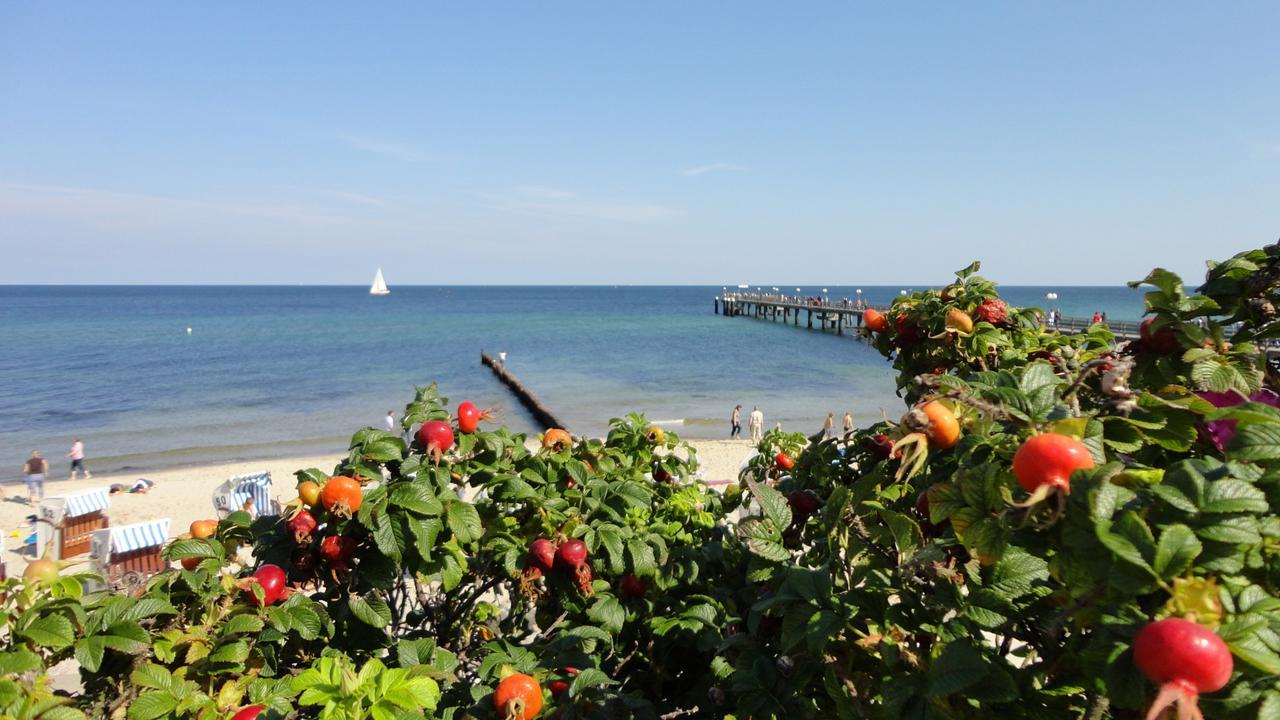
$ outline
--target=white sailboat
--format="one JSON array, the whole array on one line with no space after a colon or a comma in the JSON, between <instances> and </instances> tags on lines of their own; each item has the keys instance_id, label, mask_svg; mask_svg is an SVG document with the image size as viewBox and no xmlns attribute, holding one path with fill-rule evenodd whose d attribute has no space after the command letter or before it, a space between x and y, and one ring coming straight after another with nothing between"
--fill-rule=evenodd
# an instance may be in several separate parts
<instances>
[{"instance_id":1,"label":"white sailboat","mask_svg":"<svg viewBox=\"0 0 1280 720\"><path fill-rule=\"evenodd\" d=\"M370 295L386 295L390 293L383 276L381 268L378 268L376 275L369 291Z\"/></svg>"}]
</instances>

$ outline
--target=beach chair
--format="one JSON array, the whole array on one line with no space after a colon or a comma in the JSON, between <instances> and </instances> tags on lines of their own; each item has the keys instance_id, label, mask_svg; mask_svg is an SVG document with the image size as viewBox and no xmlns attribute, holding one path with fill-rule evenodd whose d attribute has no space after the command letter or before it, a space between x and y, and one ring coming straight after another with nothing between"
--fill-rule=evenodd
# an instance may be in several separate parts
<instances>
[{"instance_id":1,"label":"beach chair","mask_svg":"<svg viewBox=\"0 0 1280 720\"><path fill-rule=\"evenodd\" d=\"M220 519L224 519L232 512L249 509L255 518L259 517L279 515L280 511L279 504L270 497L272 481L270 472L259 473L233 477L221 484L215 491L212 498L214 508Z\"/></svg>"},{"instance_id":2,"label":"beach chair","mask_svg":"<svg viewBox=\"0 0 1280 720\"><path fill-rule=\"evenodd\" d=\"M105 528L93 532L91 539L90 562L93 570L104 578L110 588L127 592L139 588L152 576L168 568L168 564L163 557L163 550L169 538L170 519L164 518L122 526Z\"/></svg>"},{"instance_id":3,"label":"beach chair","mask_svg":"<svg viewBox=\"0 0 1280 720\"><path fill-rule=\"evenodd\" d=\"M65 559L88 553L90 549L92 533L110 525L105 513L110 504L108 487L105 487L45 498L38 509L36 557L44 557L46 549L50 550L49 556L53 559Z\"/></svg>"}]
</instances>

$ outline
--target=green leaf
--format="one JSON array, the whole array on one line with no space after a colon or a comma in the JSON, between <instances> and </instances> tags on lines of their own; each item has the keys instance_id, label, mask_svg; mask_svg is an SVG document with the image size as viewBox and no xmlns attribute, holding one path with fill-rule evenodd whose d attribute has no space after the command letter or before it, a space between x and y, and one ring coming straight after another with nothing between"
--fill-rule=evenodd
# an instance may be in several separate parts
<instances>
[{"instance_id":1,"label":"green leaf","mask_svg":"<svg viewBox=\"0 0 1280 720\"><path fill-rule=\"evenodd\" d=\"M317 638L320 634L323 626L319 615L316 610L306 605L299 605L287 609L291 625L304 640L312 640Z\"/></svg>"},{"instance_id":2,"label":"green leaf","mask_svg":"<svg viewBox=\"0 0 1280 720\"><path fill-rule=\"evenodd\" d=\"M633 571L638 577L651 577L658 571L653 549L648 543L638 538L634 538L627 543L628 554L631 558Z\"/></svg>"},{"instance_id":3,"label":"green leaf","mask_svg":"<svg viewBox=\"0 0 1280 720\"><path fill-rule=\"evenodd\" d=\"M752 480L747 482L751 491L761 506L764 516L770 520L779 531L783 530L790 526L792 519L791 509L785 496L777 490L761 483Z\"/></svg>"},{"instance_id":4,"label":"green leaf","mask_svg":"<svg viewBox=\"0 0 1280 720\"><path fill-rule=\"evenodd\" d=\"M174 683L173 677L164 667L151 663L147 663L133 670L130 676L131 683L143 687L161 690L167 690L173 687Z\"/></svg>"},{"instance_id":5,"label":"green leaf","mask_svg":"<svg viewBox=\"0 0 1280 720\"><path fill-rule=\"evenodd\" d=\"M602 594L588 610L588 617L613 634L621 632L625 619L626 614L625 610L615 597Z\"/></svg>"},{"instance_id":6,"label":"green leaf","mask_svg":"<svg viewBox=\"0 0 1280 720\"><path fill-rule=\"evenodd\" d=\"M880 509L879 514L892 535L896 548L903 561L910 559L923 542L923 534L918 524L910 518L902 514L885 509Z\"/></svg>"},{"instance_id":7,"label":"green leaf","mask_svg":"<svg viewBox=\"0 0 1280 720\"><path fill-rule=\"evenodd\" d=\"M1163 528L1156 549L1152 565L1157 575L1164 580L1169 580L1183 573L1201 552L1202 546L1191 529L1183 524L1173 524Z\"/></svg>"},{"instance_id":8,"label":"green leaf","mask_svg":"<svg viewBox=\"0 0 1280 720\"><path fill-rule=\"evenodd\" d=\"M946 646L928 670L928 693L932 696L944 696L954 694L972 686L984 679L988 673L988 662L979 652L965 641L954 641Z\"/></svg>"},{"instance_id":9,"label":"green leaf","mask_svg":"<svg viewBox=\"0 0 1280 720\"><path fill-rule=\"evenodd\" d=\"M568 691L570 698L575 698L590 689L617 684L602 671L595 668L585 668L575 676Z\"/></svg>"},{"instance_id":10,"label":"green leaf","mask_svg":"<svg viewBox=\"0 0 1280 720\"><path fill-rule=\"evenodd\" d=\"M1144 555L1143 548L1147 544L1139 540L1135 542L1137 533L1129 532L1135 523L1141 525L1149 537L1150 531L1136 514L1131 511L1121 516L1121 521L1116 523L1099 522L1095 527L1096 536L1114 555L1133 565L1149 572L1154 576L1155 572ZM1154 546L1151 553L1154 556Z\"/></svg>"},{"instance_id":11,"label":"green leaf","mask_svg":"<svg viewBox=\"0 0 1280 720\"><path fill-rule=\"evenodd\" d=\"M373 627L381 629L390 625L392 618L391 610L385 601L376 595L367 596L353 595L350 599L350 607L353 614L364 623Z\"/></svg>"},{"instance_id":12,"label":"green leaf","mask_svg":"<svg viewBox=\"0 0 1280 720\"><path fill-rule=\"evenodd\" d=\"M389 493L389 499L392 504L423 515L437 515L442 512L443 506L428 484L416 482L400 483L393 486Z\"/></svg>"},{"instance_id":13,"label":"green leaf","mask_svg":"<svg viewBox=\"0 0 1280 720\"><path fill-rule=\"evenodd\" d=\"M237 664L242 663L249 655L249 645L243 640L235 640L237 641L222 644L208 656L208 660L212 663L220 663Z\"/></svg>"},{"instance_id":14,"label":"green leaf","mask_svg":"<svg viewBox=\"0 0 1280 720\"><path fill-rule=\"evenodd\" d=\"M438 536L444 525L439 517L421 518L412 517L407 521L414 541L414 550L425 560L430 561L432 557L432 552L435 547Z\"/></svg>"},{"instance_id":15,"label":"green leaf","mask_svg":"<svg viewBox=\"0 0 1280 720\"><path fill-rule=\"evenodd\" d=\"M76 661L86 670L95 674L99 669L105 653L105 644L101 637L87 637L75 642L75 653Z\"/></svg>"},{"instance_id":16,"label":"green leaf","mask_svg":"<svg viewBox=\"0 0 1280 720\"><path fill-rule=\"evenodd\" d=\"M449 503L447 511L447 518L449 528L457 538L459 543L467 544L479 540L483 535L483 526L479 515L474 506L461 501Z\"/></svg>"},{"instance_id":17,"label":"green leaf","mask_svg":"<svg viewBox=\"0 0 1280 720\"><path fill-rule=\"evenodd\" d=\"M127 714L129 720L153 720L169 715L177 707L178 701L171 693L161 691L142 693L129 706Z\"/></svg>"},{"instance_id":18,"label":"green leaf","mask_svg":"<svg viewBox=\"0 0 1280 720\"><path fill-rule=\"evenodd\" d=\"M222 634L226 636L245 633L256 633L263 629L263 621L259 618L253 615L245 614L234 615L227 619L222 629Z\"/></svg>"},{"instance_id":19,"label":"green leaf","mask_svg":"<svg viewBox=\"0 0 1280 720\"><path fill-rule=\"evenodd\" d=\"M1234 655L1261 672L1271 676L1280 675L1280 656L1270 649L1256 633L1226 641Z\"/></svg>"},{"instance_id":20,"label":"green leaf","mask_svg":"<svg viewBox=\"0 0 1280 720\"><path fill-rule=\"evenodd\" d=\"M43 664L39 655L25 648L20 647L7 652L0 652L0 675L15 675L35 671L42 668Z\"/></svg>"},{"instance_id":21,"label":"green leaf","mask_svg":"<svg viewBox=\"0 0 1280 720\"><path fill-rule=\"evenodd\" d=\"M1280 423L1259 423L1239 426L1228 450L1230 457L1234 459L1254 462L1275 460L1280 459Z\"/></svg>"},{"instance_id":22,"label":"green leaf","mask_svg":"<svg viewBox=\"0 0 1280 720\"><path fill-rule=\"evenodd\" d=\"M46 615L37 619L24 629L18 631L18 634L23 636L40 646L47 647L58 650L68 647L72 644L75 638L75 632L72 623L65 617L61 615Z\"/></svg>"},{"instance_id":23,"label":"green leaf","mask_svg":"<svg viewBox=\"0 0 1280 720\"><path fill-rule=\"evenodd\" d=\"M176 540L167 547L167 556L172 559L179 560L187 558L218 558L223 556L218 547L208 539L198 539L193 538Z\"/></svg>"},{"instance_id":24,"label":"green leaf","mask_svg":"<svg viewBox=\"0 0 1280 720\"><path fill-rule=\"evenodd\" d=\"M381 552L387 557L397 561L402 558L403 542L396 531L397 527L395 521L386 511L377 513L374 519L372 534L376 544Z\"/></svg>"},{"instance_id":25,"label":"green leaf","mask_svg":"<svg viewBox=\"0 0 1280 720\"><path fill-rule=\"evenodd\" d=\"M1009 600L1016 599L1030 593L1036 583L1044 582L1049 579L1048 563L1043 559L1030 554L1019 548L1011 547L1001 557L992 569L990 581L986 584L986 589Z\"/></svg>"},{"instance_id":26,"label":"green leaf","mask_svg":"<svg viewBox=\"0 0 1280 720\"><path fill-rule=\"evenodd\" d=\"M1210 483L1206 489L1205 500L1200 509L1205 513L1266 513L1269 509L1266 494L1260 489L1242 480L1228 478Z\"/></svg>"},{"instance_id":27,"label":"green leaf","mask_svg":"<svg viewBox=\"0 0 1280 720\"><path fill-rule=\"evenodd\" d=\"M625 571L624 546L620 533L615 526L605 524L597 526L597 538L599 545L605 548L612 573L619 574Z\"/></svg>"}]
</instances>

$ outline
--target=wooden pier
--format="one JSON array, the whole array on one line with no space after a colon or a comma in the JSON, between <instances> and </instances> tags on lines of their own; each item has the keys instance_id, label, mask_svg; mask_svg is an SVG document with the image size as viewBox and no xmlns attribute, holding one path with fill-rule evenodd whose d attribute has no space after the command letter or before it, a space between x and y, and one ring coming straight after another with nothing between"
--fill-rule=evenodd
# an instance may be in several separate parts
<instances>
[{"instance_id":1,"label":"wooden pier","mask_svg":"<svg viewBox=\"0 0 1280 720\"><path fill-rule=\"evenodd\" d=\"M567 426L563 423L529 390L512 374L507 370L502 362L482 351L481 356L481 362L492 370L497 378L510 389L519 401L544 428L559 428L568 430Z\"/></svg>"},{"instance_id":2,"label":"wooden pier","mask_svg":"<svg viewBox=\"0 0 1280 720\"><path fill-rule=\"evenodd\" d=\"M859 305L850 302L810 299L795 296L748 293L727 293L715 298L714 309L716 313L728 317L744 316L783 322L798 326L803 313L806 328L814 328L816 319L818 329L842 335L846 328L856 331L862 327L864 313L868 308L884 312L888 306L868 304ZM1105 323L1118 340L1133 340L1139 338L1139 321L1116 320ZM1047 329L1056 329L1066 334L1074 334L1087 330L1093 322L1089 319L1064 317L1054 325L1045 324Z\"/></svg>"}]
</instances>

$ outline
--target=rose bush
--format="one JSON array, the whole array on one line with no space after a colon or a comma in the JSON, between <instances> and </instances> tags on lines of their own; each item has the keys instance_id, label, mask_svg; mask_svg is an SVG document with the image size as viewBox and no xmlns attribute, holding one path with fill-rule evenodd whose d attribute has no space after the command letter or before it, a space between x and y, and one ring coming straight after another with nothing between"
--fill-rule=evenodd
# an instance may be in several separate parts
<instances>
[{"instance_id":1,"label":"rose bush","mask_svg":"<svg viewBox=\"0 0 1280 720\"><path fill-rule=\"evenodd\" d=\"M897 369L904 416L833 439L770 431L734 486L716 493L698 475L696 454L676 436L634 415L614 420L605 439L573 438L554 428L536 442L497 426L470 402L453 408L433 387L420 388L404 414L404 434L361 429L339 467L299 471L299 496L280 519L233 515L166 548L179 568L157 575L135 596L83 592L84 576L0 584L0 718L390 718L615 717L1138 718L1155 702L1222 718L1280 718L1280 442L1279 379L1260 345L1280 335L1274 304L1280 294L1280 250L1271 246L1212 265L1200 292L1188 295L1177 276L1159 269L1146 278L1149 318L1140 338L1118 342L1104 324L1072 337L1044 330L1034 310L1008 307L973 265L940 290L902 297L864 332ZM67 659L78 662L79 691L54 692L47 671ZM1148 626L1192 631L1146 632L1142 658L1135 658L1135 638ZM1230 653L1197 649L1215 637ZM1191 620L1185 625L1151 625L1164 617Z\"/></svg>"}]
</instances>

